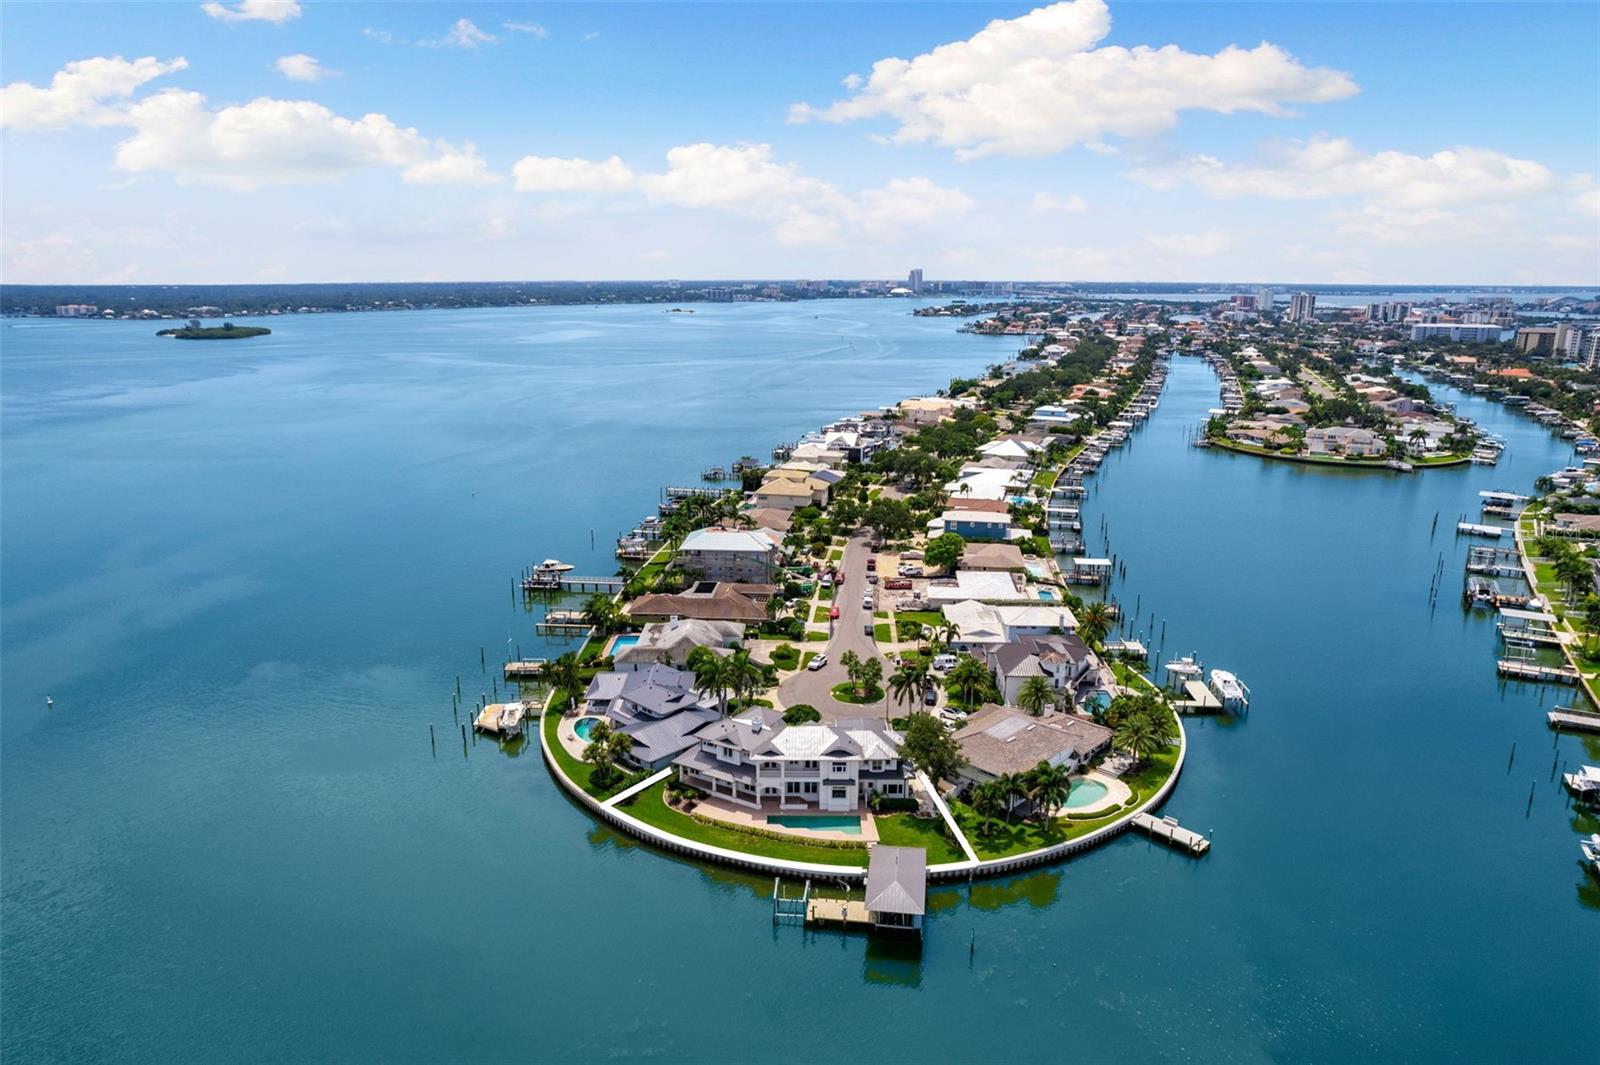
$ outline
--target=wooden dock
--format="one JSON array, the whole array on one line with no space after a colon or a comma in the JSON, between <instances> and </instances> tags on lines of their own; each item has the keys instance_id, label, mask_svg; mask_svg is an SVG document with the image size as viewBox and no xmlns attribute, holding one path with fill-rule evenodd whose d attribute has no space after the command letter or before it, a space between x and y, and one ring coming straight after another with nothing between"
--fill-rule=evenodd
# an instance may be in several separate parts
<instances>
[{"instance_id":1,"label":"wooden dock","mask_svg":"<svg viewBox=\"0 0 1600 1065\"><path fill-rule=\"evenodd\" d=\"M1481 536L1496 539L1500 538L1506 530L1502 527L1462 521L1457 524L1457 535L1466 535Z\"/></svg>"},{"instance_id":2,"label":"wooden dock","mask_svg":"<svg viewBox=\"0 0 1600 1065\"><path fill-rule=\"evenodd\" d=\"M1132 824L1153 838L1167 843L1177 849L1184 850L1195 856L1207 854L1210 848L1210 841L1201 834L1182 827L1175 818L1169 817L1158 818L1147 812L1141 812L1133 817Z\"/></svg>"},{"instance_id":3,"label":"wooden dock","mask_svg":"<svg viewBox=\"0 0 1600 1065\"><path fill-rule=\"evenodd\" d=\"M516 660L506 662L504 666L504 676L506 680L528 679L540 676L547 664L547 660L540 659L532 660Z\"/></svg>"},{"instance_id":4,"label":"wooden dock","mask_svg":"<svg viewBox=\"0 0 1600 1065\"><path fill-rule=\"evenodd\" d=\"M1187 698L1174 702L1174 708L1181 714L1208 714L1221 713L1223 708L1219 699L1206 685L1197 680L1186 680L1183 685Z\"/></svg>"},{"instance_id":5,"label":"wooden dock","mask_svg":"<svg viewBox=\"0 0 1600 1065\"><path fill-rule=\"evenodd\" d=\"M527 705L521 702L493 703L486 705L474 721L474 728L479 731L504 737L521 734L527 713Z\"/></svg>"},{"instance_id":6,"label":"wooden dock","mask_svg":"<svg viewBox=\"0 0 1600 1065\"><path fill-rule=\"evenodd\" d=\"M1600 732L1600 713L1565 707L1557 707L1547 712L1547 722L1550 728L1561 730Z\"/></svg>"},{"instance_id":7,"label":"wooden dock","mask_svg":"<svg viewBox=\"0 0 1600 1065\"><path fill-rule=\"evenodd\" d=\"M557 575L536 575L523 580L524 591L546 591L620 593L626 584L626 578L620 577L575 576Z\"/></svg>"},{"instance_id":8,"label":"wooden dock","mask_svg":"<svg viewBox=\"0 0 1600 1065\"><path fill-rule=\"evenodd\" d=\"M806 902L805 921L806 925L846 928L870 928L872 923L865 903L859 900L826 898L812 896Z\"/></svg>"},{"instance_id":9,"label":"wooden dock","mask_svg":"<svg viewBox=\"0 0 1600 1065\"><path fill-rule=\"evenodd\" d=\"M1570 666L1557 667L1540 665L1511 659L1502 659L1497 662L1497 670L1500 676L1507 678L1540 683L1553 683L1577 686L1581 679L1577 670Z\"/></svg>"}]
</instances>

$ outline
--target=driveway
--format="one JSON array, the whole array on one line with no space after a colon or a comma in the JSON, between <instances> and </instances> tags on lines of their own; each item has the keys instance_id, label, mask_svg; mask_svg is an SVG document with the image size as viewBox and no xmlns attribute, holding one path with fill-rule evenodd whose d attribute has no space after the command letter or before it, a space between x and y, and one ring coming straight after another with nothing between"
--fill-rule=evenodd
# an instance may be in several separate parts
<instances>
[{"instance_id":1,"label":"driveway","mask_svg":"<svg viewBox=\"0 0 1600 1065\"><path fill-rule=\"evenodd\" d=\"M831 637L825 648L829 663L820 671L802 670L781 682L778 689L779 701L786 707L801 703L812 705L829 721L841 718L885 716L885 703L854 705L840 702L832 696L831 688L849 680L839 660L846 650L853 650L861 659L878 658L884 663L885 680L892 669L880 653L872 636L862 630L865 623L873 622L872 611L863 609L861 603L862 589L870 587L866 581L866 564L869 553L866 537L854 537L847 543L840 566L843 576L842 584L835 588L834 604L840 609L840 618L834 622Z\"/></svg>"}]
</instances>

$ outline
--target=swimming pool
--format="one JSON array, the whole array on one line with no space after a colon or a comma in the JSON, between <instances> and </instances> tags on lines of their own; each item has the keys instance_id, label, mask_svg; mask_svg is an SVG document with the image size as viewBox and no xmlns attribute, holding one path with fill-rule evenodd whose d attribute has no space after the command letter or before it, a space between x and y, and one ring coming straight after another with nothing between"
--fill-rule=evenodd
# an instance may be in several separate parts
<instances>
[{"instance_id":1,"label":"swimming pool","mask_svg":"<svg viewBox=\"0 0 1600 1065\"><path fill-rule=\"evenodd\" d=\"M1042 601L1048 601L1052 602L1056 600L1056 595L1052 590L1042 589L1038 593L1038 598Z\"/></svg>"},{"instance_id":2,"label":"swimming pool","mask_svg":"<svg viewBox=\"0 0 1600 1065\"><path fill-rule=\"evenodd\" d=\"M639 634L625 634L614 637L610 650L610 654L614 655L627 648L636 645L639 640Z\"/></svg>"},{"instance_id":3,"label":"swimming pool","mask_svg":"<svg viewBox=\"0 0 1600 1065\"><path fill-rule=\"evenodd\" d=\"M855 815L772 815L767 818L768 824L811 831L830 831L853 835L861 834L860 818Z\"/></svg>"},{"instance_id":4,"label":"swimming pool","mask_svg":"<svg viewBox=\"0 0 1600 1065\"><path fill-rule=\"evenodd\" d=\"M1106 785L1096 780L1079 779L1072 782L1068 796L1064 805L1068 809L1078 809L1092 805L1105 798L1108 793Z\"/></svg>"},{"instance_id":5,"label":"swimming pool","mask_svg":"<svg viewBox=\"0 0 1600 1065\"><path fill-rule=\"evenodd\" d=\"M596 717L590 716L581 718L573 724L573 730L577 737L587 743L591 741L593 728L603 719Z\"/></svg>"}]
</instances>

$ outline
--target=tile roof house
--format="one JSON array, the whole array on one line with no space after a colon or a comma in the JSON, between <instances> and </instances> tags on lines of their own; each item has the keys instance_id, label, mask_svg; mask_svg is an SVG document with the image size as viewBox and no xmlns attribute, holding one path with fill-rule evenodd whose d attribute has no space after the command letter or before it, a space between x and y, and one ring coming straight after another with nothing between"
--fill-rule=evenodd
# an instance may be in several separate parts
<instances>
[{"instance_id":1,"label":"tile roof house","mask_svg":"<svg viewBox=\"0 0 1600 1065\"><path fill-rule=\"evenodd\" d=\"M1012 544L976 543L967 543L964 549L960 567L967 570L994 570L1019 571L1025 569L1025 562L1020 548Z\"/></svg>"},{"instance_id":2,"label":"tile roof house","mask_svg":"<svg viewBox=\"0 0 1600 1065\"><path fill-rule=\"evenodd\" d=\"M1113 731L1083 717L1049 712L1035 718L1016 708L990 705L969 716L954 737L968 763L958 773L959 778L970 783L981 783L1009 773L1024 773L1042 762L1075 770L1110 747Z\"/></svg>"},{"instance_id":3,"label":"tile roof house","mask_svg":"<svg viewBox=\"0 0 1600 1065\"><path fill-rule=\"evenodd\" d=\"M750 623L764 621L766 617L766 601L776 592L772 585L701 581L681 594L654 593L642 596L628 604L627 613L632 619L645 621L683 618Z\"/></svg>"},{"instance_id":4,"label":"tile roof house","mask_svg":"<svg viewBox=\"0 0 1600 1065\"><path fill-rule=\"evenodd\" d=\"M736 622L714 621L693 618L680 618L676 620L644 625L637 642L614 654L614 668L618 671L633 671L661 664L683 667L690 651L698 647L706 647L718 650L729 648L741 642L745 634L745 625Z\"/></svg>"},{"instance_id":5,"label":"tile roof house","mask_svg":"<svg viewBox=\"0 0 1600 1065\"><path fill-rule=\"evenodd\" d=\"M1080 637L1071 633L1063 635L1022 635L1006 643L989 646L983 650L983 659L994 674L1004 703L1015 706L1022 686L1031 677L1044 677L1054 691L1063 692L1076 703L1101 686L1103 663Z\"/></svg>"},{"instance_id":6,"label":"tile roof house","mask_svg":"<svg viewBox=\"0 0 1600 1065\"><path fill-rule=\"evenodd\" d=\"M881 719L847 719L824 724L786 725L777 711L761 708L711 723L695 734L696 745L675 758L682 781L711 796L752 809L851 811L860 809L873 791L900 798L908 794L907 771L902 765L899 752L900 736Z\"/></svg>"}]
</instances>

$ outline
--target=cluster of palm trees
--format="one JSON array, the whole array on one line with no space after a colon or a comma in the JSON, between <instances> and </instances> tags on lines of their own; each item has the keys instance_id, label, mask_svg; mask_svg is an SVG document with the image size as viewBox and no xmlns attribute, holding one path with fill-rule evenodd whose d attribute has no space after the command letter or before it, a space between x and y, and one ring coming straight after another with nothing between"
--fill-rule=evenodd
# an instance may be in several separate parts
<instances>
[{"instance_id":1,"label":"cluster of palm trees","mask_svg":"<svg viewBox=\"0 0 1600 1065\"><path fill-rule=\"evenodd\" d=\"M607 635L617 627L623 618L622 610L618 603L612 596L602 593L596 593L586 598L582 614L585 623L593 627L599 635Z\"/></svg>"},{"instance_id":2,"label":"cluster of palm trees","mask_svg":"<svg viewBox=\"0 0 1600 1065\"><path fill-rule=\"evenodd\" d=\"M1111 607L1105 602L1096 601L1084 604L1076 613L1078 621L1077 633L1084 642L1091 647L1101 643L1112 629L1113 615Z\"/></svg>"},{"instance_id":3,"label":"cluster of palm trees","mask_svg":"<svg viewBox=\"0 0 1600 1065\"><path fill-rule=\"evenodd\" d=\"M871 656L863 658L851 650L846 650L840 657L839 662L844 668L854 695L860 700L869 701L874 697L873 693L883 680L883 664L881 660Z\"/></svg>"},{"instance_id":4,"label":"cluster of palm trees","mask_svg":"<svg viewBox=\"0 0 1600 1065\"><path fill-rule=\"evenodd\" d=\"M944 683L953 700L968 708L974 708L986 698L996 696L993 678L988 668L969 654L963 654L945 678Z\"/></svg>"},{"instance_id":5,"label":"cluster of palm trees","mask_svg":"<svg viewBox=\"0 0 1600 1065\"><path fill-rule=\"evenodd\" d=\"M608 721L600 720L595 723L589 735L589 741L583 753L583 759L592 766L590 781L596 787L608 787L623 776L617 764L631 752L632 740L627 734L613 729Z\"/></svg>"},{"instance_id":6,"label":"cluster of palm trees","mask_svg":"<svg viewBox=\"0 0 1600 1065\"><path fill-rule=\"evenodd\" d=\"M993 831L996 819L1003 817L1009 825L1015 808L1023 798L1032 804L1032 816L1042 824L1047 822L1067 799L1071 786L1071 770L1042 761L1025 773L1004 774L992 780L976 785L973 790L971 804L979 819L978 834L986 836Z\"/></svg>"},{"instance_id":7,"label":"cluster of palm trees","mask_svg":"<svg viewBox=\"0 0 1600 1065\"><path fill-rule=\"evenodd\" d=\"M1169 746L1178 734L1175 714L1162 698L1148 691L1136 694L1116 696L1107 708L1093 713L1098 722L1113 730L1112 745L1132 755L1136 762L1141 762Z\"/></svg>"},{"instance_id":8,"label":"cluster of palm trees","mask_svg":"<svg viewBox=\"0 0 1600 1065\"><path fill-rule=\"evenodd\" d=\"M694 674L696 689L717 698L720 712L724 715L728 714L730 696L739 700L751 699L768 686L767 671L746 649L739 648L726 655L719 655L707 648L697 648L689 654L686 664Z\"/></svg>"}]
</instances>

